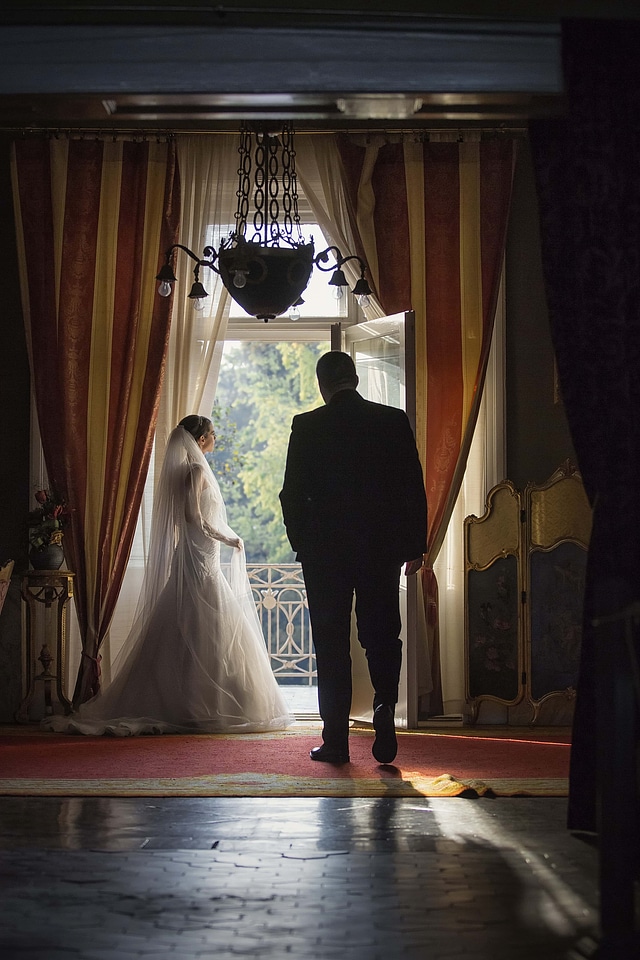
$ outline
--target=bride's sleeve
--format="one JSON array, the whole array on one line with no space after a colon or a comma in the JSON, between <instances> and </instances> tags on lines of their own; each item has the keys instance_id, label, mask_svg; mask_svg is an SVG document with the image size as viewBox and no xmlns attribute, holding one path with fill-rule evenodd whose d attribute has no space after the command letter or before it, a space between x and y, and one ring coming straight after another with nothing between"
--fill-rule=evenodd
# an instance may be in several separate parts
<instances>
[{"instance_id":1,"label":"bride's sleeve","mask_svg":"<svg viewBox=\"0 0 640 960\"><path fill-rule=\"evenodd\" d=\"M237 546L238 539L228 526L224 532L213 527L209 521L203 516L202 505L202 494L205 488L206 481L201 469L193 463L187 473L185 495L185 517L188 523L197 525L207 537L221 542L233 547Z\"/></svg>"}]
</instances>

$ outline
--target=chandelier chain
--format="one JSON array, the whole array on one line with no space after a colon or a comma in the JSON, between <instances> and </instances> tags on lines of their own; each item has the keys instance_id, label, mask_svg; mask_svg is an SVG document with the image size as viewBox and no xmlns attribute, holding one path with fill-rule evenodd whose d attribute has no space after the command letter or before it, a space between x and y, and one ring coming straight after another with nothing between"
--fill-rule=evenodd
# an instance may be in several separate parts
<instances>
[{"instance_id":1,"label":"chandelier chain","mask_svg":"<svg viewBox=\"0 0 640 960\"><path fill-rule=\"evenodd\" d=\"M298 204L297 179L295 162L296 152L294 147L293 130L288 124L284 124L282 134L282 172L284 225L287 236L292 237L294 225L297 231L297 240L302 242Z\"/></svg>"},{"instance_id":2,"label":"chandelier chain","mask_svg":"<svg viewBox=\"0 0 640 960\"><path fill-rule=\"evenodd\" d=\"M277 245L281 238L294 245L303 242L298 204L297 178L295 164L294 134L291 126L284 124L281 138L264 131L251 132L247 125L241 129L238 151L239 156L236 222L236 235L246 237L246 229L251 210L255 242Z\"/></svg>"},{"instance_id":3,"label":"chandelier chain","mask_svg":"<svg viewBox=\"0 0 640 960\"><path fill-rule=\"evenodd\" d=\"M257 132L254 156L254 176L253 199L254 208L253 223L259 241L262 230L266 231L262 242L267 242L267 237L265 223L265 194L266 172L266 162L265 135Z\"/></svg>"},{"instance_id":4,"label":"chandelier chain","mask_svg":"<svg viewBox=\"0 0 640 960\"><path fill-rule=\"evenodd\" d=\"M272 241L276 242L280 236L279 222L279 174L278 151L279 143L277 137L266 135L268 150L268 180L267 184L268 200L269 234Z\"/></svg>"},{"instance_id":5,"label":"chandelier chain","mask_svg":"<svg viewBox=\"0 0 640 960\"><path fill-rule=\"evenodd\" d=\"M246 232L246 226L249 210L249 200L251 189L251 171L252 167L251 148L251 132L246 128L242 128L240 132L240 140L238 150L240 157L240 164L238 170L239 179L237 192L238 204L235 216L236 222L236 233L240 236L244 236Z\"/></svg>"}]
</instances>

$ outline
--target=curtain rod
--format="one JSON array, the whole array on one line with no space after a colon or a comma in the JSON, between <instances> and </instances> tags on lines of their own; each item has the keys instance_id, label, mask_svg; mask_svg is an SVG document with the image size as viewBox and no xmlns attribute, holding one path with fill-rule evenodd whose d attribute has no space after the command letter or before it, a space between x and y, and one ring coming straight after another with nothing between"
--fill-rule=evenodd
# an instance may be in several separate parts
<instances>
[{"instance_id":1,"label":"curtain rod","mask_svg":"<svg viewBox=\"0 0 640 960\"><path fill-rule=\"evenodd\" d=\"M18 135L24 138L31 136L39 136L52 138L87 139L113 139L124 138L142 140L154 139L159 140L170 140L180 136L213 136L218 135L239 136L239 128L231 129L193 129L139 128L131 129L48 127L0 127L0 133ZM294 126L294 132L299 136L303 135L308 136L332 134L340 134L354 136L412 137L427 140L433 137L457 137L461 140L474 135L483 137L518 136L526 137L528 133L527 126L491 127L477 127L463 126L423 128L353 128L299 129Z\"/></svg>"},{"instance_id":2,"label":"curtain rod","mask_svg":"<svg viewBox=\"0 0 640 960\"><path fill-rule=\"evenodd\" d=\"M45 137L51 139L95 139L116 140L120 138L126 138L144 141L154 139L158 141L171 140L175 138L174 130L158 129L128 129L122 130L98 128L27 127L7 127L0 129L0 133L20 136L25 139L31 136Z\"/></svg>"}]
</instances>

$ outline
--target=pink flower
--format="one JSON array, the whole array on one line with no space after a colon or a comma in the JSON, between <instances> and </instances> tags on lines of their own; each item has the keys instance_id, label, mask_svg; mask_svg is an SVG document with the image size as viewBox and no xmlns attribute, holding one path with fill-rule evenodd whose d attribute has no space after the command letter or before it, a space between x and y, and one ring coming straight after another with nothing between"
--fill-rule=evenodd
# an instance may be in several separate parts
<instances>
[{"instance_id":1,"label":"pink flower","mask_svg":"<svg viewBox=\"0 0 640 960\"><path fill-rule=\"evenodd\" d=\"M39 490L35 492L35 498L39 503L44 504L48 498L47 491L43 490Z\"/></svg>"}]
</instances>

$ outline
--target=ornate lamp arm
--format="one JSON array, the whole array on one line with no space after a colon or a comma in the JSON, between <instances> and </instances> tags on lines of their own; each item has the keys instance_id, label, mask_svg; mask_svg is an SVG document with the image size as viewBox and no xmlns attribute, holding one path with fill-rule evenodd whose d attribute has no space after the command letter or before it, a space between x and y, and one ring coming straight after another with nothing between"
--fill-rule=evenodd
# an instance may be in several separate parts
<instances>
[{"instance_id":1,"label":"ornate lamp arm","mask_svg":"<svg viewBox=\"0 0 640 960\"><path fill-rule=\"evenodd\" d=\"M364 275L366 267L364 260L359 255L350 255L343 257L339 247L331 246L318 254L314 259L314 264L322 271L326 272L333 271L332 276L329 281L329 285L335 287L337 296L342 297L342 288L349 286L342 268L345 263L354 260L358 262L360 269L360 278L356 283L353 292L358 299L360 306L365 307L369 305L369 296L372 291ZM330 253L334 258L337 266L322 265L328 263Z\"/></svg>"},{"instance_id":2,"label":"ornate lamp arm","mask_svg":"<svg viewBox=\"0 0 640 960\"><path fill-rule=\"evenodd\" d=\"M313 262L322 272L328 272L340 267L343 261L342 255L340 249L335 246L330 246L316 255ZM329 255L332 254L336 263L336 266L327 265L323 267L323 264L328 264Z\"/></svg>"},{"instance_id":3,"label":"ornate lamp arm","mask_svg":"<svg viewBox=\"0 0 640 960\"><path fill-rule=\"evenodd\" d=\"M350 255L345 257L340 257L338 264L341 269L348 261L356 260L360 267L361 275L363 278L366 267L364 260L358 255Z\"/></svg>"},{"instance_id":4,"label":"ornate lamp arm","mask_svg":"<svg viewBox=\"0 0 640 960\"><path fill-rule=\"evenodd\" d=\"M160 283L158 293L162 296L169 297L172 291L172 285L176 279L171 263L175 249L183 250L195 263L194 272L194 280L188 298L194 300L196 309L202 309L204 302L208 295L199 279L199 270L202 265L208 267L219 275L219 271L215 265L217 254L214 248L210 246L205 247L201 258L183 244L175 243L166 252L166 261L156 278Z\"/></svg>"}]
</instances>

